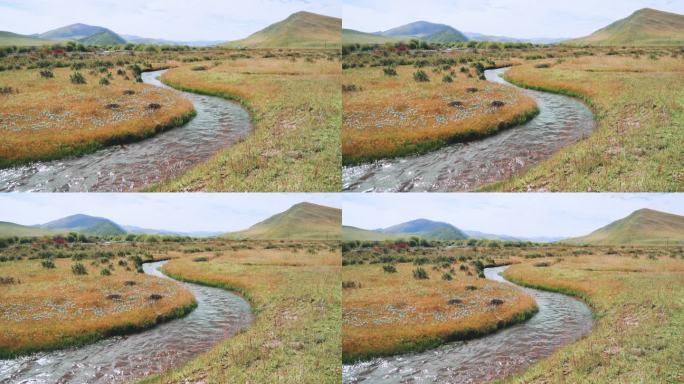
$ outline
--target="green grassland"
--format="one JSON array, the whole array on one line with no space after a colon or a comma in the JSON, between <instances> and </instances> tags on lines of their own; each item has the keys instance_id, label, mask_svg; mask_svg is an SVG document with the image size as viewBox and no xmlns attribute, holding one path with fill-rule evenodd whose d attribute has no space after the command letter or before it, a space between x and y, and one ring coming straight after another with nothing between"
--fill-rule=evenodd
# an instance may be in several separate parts
<instances>
[{"instance_id":1,"label":"green grassland","mask_svg":"<svg viewBox=\"0 0 684 384\"><path fill-rule=\"evenodd\" d=\"M646 57L628 54L607 56L601 55L560 60L549 68L538 68L532 64L517 66L508 71L505 76L507 80L524 87L578 97L587 102L593 111L597 121L597 128L588 138L561 150L555 156L517 177L481 189L487 191L499 190L510 191L558 191L579 192L602 191L629 192L684 191L684 163L682 157L684 146L684 61L676 54L661 51Z\"/></svg>"},{"instance_id":2,"label":"green grassland","mask_svg":"<svg viewBox=\"0 0 684 384\"><path fill-rule=\"evenodd\" d=\"M242 142L217 154L212 158L178 178L152 188L157 191L215 191L230 192L241 191L282 192L295 191L338 192L341 187L341 165L340 132L342 109L340 82L341 71L336 51L289 51L278 53L263 51L254 54L262 56L237 59L216 65L205 63L209 70L194 71L192 66L185 66L168 71L162 77L162 81L177 89L222 97L239 101L250 111L254 128L253 133Z\"/></svg>"},{"instance_id":3,"label":"green grassland","mask_svg":"<svg viewBox=\"0 0 684 384\"><path fill-rule=\"evenodd\" d=\"M36 38L29 36L22 35L10 32L0 31L0 47L5 46L35 46L50 45L55 43L55 41L48 40Z\"/></svg>"},{"instance_id":4,"label":"green grassland","mask_svg":"<svg viewBox=\"0 0 684 384\"><path fill-rule=\"evenodd\" d=\"M385 36L381 36L369 33L362 32L350 29L342 29L342 44L346 45L351 44L384 44L389 42L392 43L397 42L402 40L398 38Z\"/></svg>"},{"instance_id":5,"label":"green grassland","mask_svg":"<svg viewBox=\"0 0 684 384\"><path fill-rule=\"evenodd\" d=\"M47 229L26 226L8 222L0 222L0 238L15 237L39 237L49 235L53 235L59 233L59 232Z\"/></svg>"},{"instance_id":6,"label":"green grassland","mask_svg":"<svg viewBox=\"0 0 684 384\"><path fill-rule=\"evenodd\" d=\"M592 332L586 337L561 349L520 375L503 381L507 383L676 383L684 381L684 332L684 256L681 248L663 248L650 249L641 248L598 250L592 247L584 250L593 254L588 256L568 257L550 262L548 267L540 268L529 262L511 266L503 275L508 279L521 285L573 295L581 298L591 306L595 320Z\"/></svg>"}]
</instances>

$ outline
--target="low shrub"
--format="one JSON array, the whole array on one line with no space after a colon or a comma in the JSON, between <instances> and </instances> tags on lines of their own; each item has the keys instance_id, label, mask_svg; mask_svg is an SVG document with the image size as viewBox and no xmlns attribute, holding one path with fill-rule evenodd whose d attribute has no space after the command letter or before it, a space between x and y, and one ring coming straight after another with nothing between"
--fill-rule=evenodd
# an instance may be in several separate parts
<instances>
[{"instance_id":1,"label":"low shrub","mask_svg":"<svg viewBox=\"0 0 684 384\"><path fill-rule=\"evenodd\" d=\"M429 77L426 72L422 70L417 70L419 71L414 72L413 77L416 82L430 82Z\"/></svg>"},{"instance_id":2,"label":"low shrub","mask_svg":"<svg viewBox=\"0 0 684 384\"><path fill-rule=\"evenodd\" d=\"M72 273L73 273L76 275L86 275L87 273L87 271L85 267L82 263L76 263L71 266Z\"/></svg>"},{"instance_id":3,"label":"low shrub","mask_svg":"<svg viewBox=\"0 0 684 384\"><path fill-rule=\"evenodd\" d=\"M390 264L386 265L383 265L383 268L384 272L389 273L397 273L397 270L395 266Z\"/></svg>"},{"instance_id":4,"label":"low shrub","mask_svg":"<svg viewBox=\"0 0 684 384\"><path fill-rule=\"evenodd\" d=\"M56 266L52 260L46 259L48 260L43 260L41 263L42 267L46 269L52 269L56 268Z\"/></svg>"},{"instance_id":5,"label":"low shrub","mask_svg":"<svg viewBox=\"0 0 684 384\"><path fill-rule=\"evenodd\" d=\"M420 267L419 267L413 270L413 277L416 279L420 280L425 279L429 279L428 273L427 272L424 268Z\"/></svg>"},{"instance_id":6,"label":"low shrub","mask_svg":"<svg viewBox=\"0 0 684 384\"><path fill-rule=\"evenodd\" d=\"M87 83L85 77L79 72L74 72L70 77L70 79L71 83L76 84L85 84Z\"/></svg>"}]
</instances>

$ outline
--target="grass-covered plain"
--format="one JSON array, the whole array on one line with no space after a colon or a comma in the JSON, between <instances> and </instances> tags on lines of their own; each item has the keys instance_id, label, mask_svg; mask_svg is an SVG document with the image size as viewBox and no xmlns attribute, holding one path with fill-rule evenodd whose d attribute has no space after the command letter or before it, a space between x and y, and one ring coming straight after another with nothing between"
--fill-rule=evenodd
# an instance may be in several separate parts
<instances>
[{"instance_id":1,"label":"grass-covered plain","mask_svg":"<svg viewBox=\"0 0 684 384\"><path fill-rule=\"evenodd\" d=\"M561 151L552 158L533 168L529 172L505 182L486 187L485 190L533 191L682 191L684 187L684 163L682 157L684 146L684 56L669 50L657 50L647 55L641 51L623 51L618 54L598 51L596 55L564 59L542 60L551 68L538 68L540 61L515 67L506 73L506 79L521 86L579 97L590 105L598 122L597 129L590 137Z\"/></svg>"},{"instance_id":2,"label":"grass-covered plain","mask_svg":"<svg viewBox=\"0 0 684 384\"><path fill-rule=\"evenodd\" d=\"M549 267L535 267L540 261L517 264L505 271L504 276L516 283L546 290L556 291L580 297L590 305L595 317L594 328L588 336L563 348L548 358L535 365L523 374L505 381L515 383L547 383L551 382L584 383L676 383L684 380L684 299L684 250L680 247L641 248L637 247L578 248L589 254L545 260Z\"/></svg>"},{"instance_id":3,"label":"grass-covered plain","mask_svg":"<svg viewBox=\"0 0 684 384\"><path fill-rule=\"evenodd\" d=\"M255 317L254 323L246 331L218 344L215 348L178 369L144 381L147 383L225 383L338 383L341 377L340 350L341 303L340 280L340 250L337 242L225 242L226 245L234 244L230 250L213 250L185 255L171 261L162 268L164 272L177 279L237 291L250 301Z\"/></svg>"},{"instance_id":4,"label":"grass-covered plain","mask_svg":"<svg viewBox=\"0 0 684 384\"><path fill-rule=\"evenodd\" d=\"M340 84L340 65L337 51L267 51L251 52L251 56L218 62L198 63L173 69L163 75L162 81L175 88L240 101L251 113L255 130L245 141L217 154L213 158L179 178L155 187L156 191L338 191L341 185L340 129L342 112ZM201 66L206 70L196 70Z\"/></svg>"},{"instance_id":5,"label":"grass-covered plain","mask_svg":"<svg viewBox=\"0 0 684 384\"><path fill-rule=\"evenodd\" d=\"M47 59L21 58L26 62L25 66L14 64L11 70L0 71L0 129L3 139L0 143L0 167L7 167L32 161L49 160L92 152L106 146L142 140L161 131L182 125L194 116L195 112L191 102L174 92L136 82L136 75L140 69L150 69L136 59L122 56L117 59L67 58L51 60ZM6 62L21 61L15 57L0 59L0 67Z\"/></svg>"},{"instance_id":6,"label":"grass-covered plain","mask_svg":"<svg viewBox=\"0 0 684 384\"><path fill-rule=\"evenodd\" d=\"M513 286L484 279L482 273L483 267L518 262L521 256L498 252L492 252L487 248L470 247L463 241L462 246L448 247L444 244L432 243L427 247L399 240L380 243L367 242L345 243L342 274L343 294L343 314L342 335L343 361L348 362L429 349L450 341L463 340L485 335L512 324L526 320L536 313L537 307L533 298Z\"/></svg>"},{"instance_id":7,"label":"grass-covered plain","mask_svg":"<svg viewBox=\"0 0 684 384\"><path fill-rule=\"evenodd\" d=\"M48 239L7 245L3 240L3 248L0 253L0 357L10 357L35 351L48 350L89 343L108 336L137 332L190 312L196 305L193 295L174 282L144 275L138 272L139 262L150 259L147 254L149 247L132 245L111 247L87 243L64 243Z\"/></svg>"},{"instance_id":8,"label":"grass-covered plain","mask_svg":"<svg viewBox=\"0 0 684 384\"><path fill-rule=\"evenodd\" d=\"M344 164L355 164L374 160L427 152L449 144L481 138L494 134L507 127L518 125L534 117L538 112L535 101L513 88L477 79L485 68L497 66L492 62L483 63L474 60L475 55L427 55L426 57L389 59L380 60L373 65L359 67L354 64L347 66L342 76L344 111L342 130L342 154ZM499 66L508 63L500 60Z\"/></svg>"}]
</instances>

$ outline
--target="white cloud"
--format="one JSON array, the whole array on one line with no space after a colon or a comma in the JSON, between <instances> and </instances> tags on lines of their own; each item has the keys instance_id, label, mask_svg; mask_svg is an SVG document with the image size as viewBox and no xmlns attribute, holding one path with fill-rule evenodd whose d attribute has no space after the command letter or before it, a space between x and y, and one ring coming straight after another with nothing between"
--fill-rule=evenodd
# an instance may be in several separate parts
<instances>
[{"instance_id":1,"label":"white cloud","mask_svg":"<svg viewBox=\"0 0 684 384\"><path fill-rule=\"evenodd\" d=\"M108 218L122 225L131 225L149 228L191 232L196 231L232 231L246 228L275 214L279 213L300 202L310 202L333 207L341 208L339 195L316 193L229 193L223 194L201 193L156 193L152 194L124 193L115 194L103 193L73 194L26 194L0 194L0 221L12 222L27 225L39 224L74 214L84 214Z\"/></svg>"},{"instance_id":2,"label":"white cloud","mask_svg":"<svg viewBox=\"0 0 684 384\"><path fill-rule=\"evenodd\" d=\"M577 37L586 35L618 19L626 17L636 10L647 7L684 14L684 0L632 0L610 1L580 0L453 0L343 0L343 27L369 32L385 30L415 21L422 20L447 24L463 31L522 38L543 37Z\"/></svg>"},{"instance_id":3,"label":"white cloud","mask_svg":"<svg viewBox=\"0 0 684 384\"><path fill-rule=\"evenodd\" d=\"M684 215L684 194L616 194L604 193L598 194L546 193L542 194L524 193L432 193L428 194L345 194L342 199L344 224L369 229L382 228L419 218L448 222L461 229L523 237L544 236L576 236L583 235L642 208L649 208L676 214Z\"/></svg>"},{"instance_id":4,"label":"white cloud","mask_svg":"<svg viewBox=\"0 0 684 384\"><path fill-rule=\"evenodd\" d=\"M232 40L242 38L273 23L281 20L293 13L303 10L337 17L341 17L341 0L251 0L247 1L229 0L148 0L144 1L128 0L0 0L0 29L23 34L41 33L56 28L75 23L82 23L106 27L120 34L130 34L146 37L176 40Z\"/></svg>"}]
</instances>

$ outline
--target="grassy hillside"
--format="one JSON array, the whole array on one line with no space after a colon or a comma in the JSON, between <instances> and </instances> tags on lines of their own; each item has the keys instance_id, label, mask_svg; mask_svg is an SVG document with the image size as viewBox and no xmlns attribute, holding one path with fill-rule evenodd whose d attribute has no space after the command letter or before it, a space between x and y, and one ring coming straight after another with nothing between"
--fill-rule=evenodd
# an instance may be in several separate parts
<instances>
[{"instance_id":1,"label":"grassy hillside","mask_svg":"<svg viewBox=\"0 0 684 384\"><path fill-rule=\"evenodd\" d=\"M301 203L293 206L286 211L271 217L245 230L226 234L226 237L242 239L261 239L265 240L272 239L309 240L331 240L340 239L341 231L341 210L309 203Z\"/></svg>"},{"instance_id":2,"label":"grassy hillside","mask_svg":"<svg viewBox=\"0 0 684 384\"><path fill-rule=\"evenodd\" d=\"M437 222L424 219L418 219L390 227L382 230L382 233L409 237L413 236L431 240L457 240L466 239L469 237L456 227L450 224L441 222Z\"/></svg>"},{"instance_id":3,"label":"grassy hillside","mask_svg":"<svg viewBox=\"0 0 684 384\"><path fill-rule=\"evenodd\" d=\"M47 40L4 31L0 31L0 46L39 46L48 44L52 44L55 42Z\"/></svg>"},{"instance_id":4,"label":"grassy hillside","mask_svg":"<svg viewBox=\"0 0 684 384\"><path fill-rule=\"evenodd\" d=\"M586 236L570 239L565 242L575 244L614 245L630 244L637 245L680 244L684 244L684 216L680 216L648 209L641 209L624 218L599 229Z\"/></svg>"},{"instance_id":5,"label":"grassy hillside","mask_svg":"<svg viewBox=\"0 0 684 384\"><path fill-rule=\"evenodd\" d=\"M376 231L362 229L357 227L349 226L342 226L342 241L380 241L396 239L400 237L394 235L381 233Z\"/></svg>"},{"instance_id":6,"label":"grassy hillside","mask_svg":"<svg viewBox=\"0 0 684 384\"><path fill-rule=\"evenodd\" d=\"M463 33L450 26L442 24L438 24L422 21L416 22L401 26L381 33L383 36L413 38L417 38L432 42L444 43L458 41L467 41L468 39Z\"/></svg>"},{"instance_id":7,"label":"grassy hillside","mask_svg":"<svg viewBox=\"0 0 684 384\"><path fill-rule=\"evenodd\" d=\"M15 237L40 237L46 235L52 235L58 232L55 231L28 226L26 226L8 222L0 222L0 238Z\"/></svg>"},{"instance_id":8,"label":"grassy hillside","mask_svg":"<svg viewBox=\"0 0 684 384\"><path fill-rule=\"evenodd\" d=\"M665 12L647 8L637 11L628 17L617 21L585 37L569 41L570 44L585 44L603 46L653 46L680 45L684 44L684 15Z\"/></svg>"},{"instance_id":9,"label":"grassy hillside","mask_svg":"<svg viewBox=\"0 0 684 384\"><path fill-rule=\"evenodd\" d=\"M348 45L349 44L384 44L390 42L397 42L402 40L399 38L377 35L375 34L362 32L354 30L348 29L342 29L342 44Z\"/></svg>"},{"instance_id":10,"label":"grassy hillside","mask_svg":"<svg viewBox=\"0 0 684 384\"><path fill-rule=\"evenodd\" d=\"M86 25L86 24L77 23L48 31L39 35L40 38L54 40L78 40L104 32L112 32L104 27Z\"/></svg>"},{"instance_id":11,"label":"grassy hillside","mask_svg":"<svg viewBox=\"0 0 684 384\"><path fill-rule=\"evenodd\" d=\"M266 48L333 48L341 46L342 39L341 28L341 19L307 12L298 12L281 21L251 35L244 39L226 43L223 45L231 47Z\"/></svg>"},{"instance_id":12,"label":"grassy hillside","mask_svg":"<svg viewBox=\"0 0 684 384\"><path fill-rule=\"evenodd\" d=\"M78 40L82 43L86 45L96 45L103 46L108 45L125 44L126 42L123 38L116 34L110 31L106 31Z\"/></svg>"},{"instance_id":13,"label":"grassy hillside","mask_svg":"<svg viewBox=\"0 0 684 384\"><path fill-rule=\"evenodd\" d=\"M124 234L127 232L117 224L105 218L93 217L85 215L73 215L53 221L47 223L40 226L42 228L66 232L72 231L95 236L112 236Z\"/></svg>"}]
</instances>

